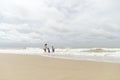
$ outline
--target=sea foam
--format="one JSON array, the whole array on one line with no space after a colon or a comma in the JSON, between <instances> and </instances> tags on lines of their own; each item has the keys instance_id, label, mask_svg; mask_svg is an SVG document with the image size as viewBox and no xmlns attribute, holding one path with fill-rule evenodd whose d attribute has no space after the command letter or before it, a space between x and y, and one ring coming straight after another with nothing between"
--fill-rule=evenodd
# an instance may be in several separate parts
<instances>
[{"instance_id":1,"label":"sea foam","mask_svg":"<svg viewBox=\"0 0 120 80\"><path fill-rule=\"evenodd\" d=\"M120 48L81 48L73 49L69 48L63 49L57 49L56 48L55 53L50 52L52 53L50 53L44 52L43 49L39 48L22 48L16 49L12 48L14 49L0 49L0 53L7 54L17 54L32 55L38 55L50 57L59 58L69 59L80 60L88 60L92 61L107 62L111 62L120 63Z\"/></svg>"}]
</instances>

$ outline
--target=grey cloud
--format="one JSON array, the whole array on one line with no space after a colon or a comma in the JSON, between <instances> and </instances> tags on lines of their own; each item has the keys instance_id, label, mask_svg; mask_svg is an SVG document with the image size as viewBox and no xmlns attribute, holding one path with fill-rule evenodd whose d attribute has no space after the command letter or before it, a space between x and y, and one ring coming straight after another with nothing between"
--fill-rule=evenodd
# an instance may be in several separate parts
<instances>
[{"instance_id":1,"label":"grey cloud","mask_svg":"<svg viewBox=\"0 0 120 80\"><path fill-rule=\"evenodd\" d=\"M120 15L119 17L120 11L120 7L118 3L120 3L118 0L51 0L29 0L29 4L27 0L10 0L12 1L6 0L1 0L0 3L0 43L2 43L2 46L13 43L15 47L19 44L24 46L35 46L40 46L44 43L48 42L54 44L59 47L93 47L97 46L97 47L101 46L105 46L109 47L114 45L115 46L119 46L119 42L120 38L119 36L120 32L119 24L120 26Z\"/></svg>"}]
</instances>

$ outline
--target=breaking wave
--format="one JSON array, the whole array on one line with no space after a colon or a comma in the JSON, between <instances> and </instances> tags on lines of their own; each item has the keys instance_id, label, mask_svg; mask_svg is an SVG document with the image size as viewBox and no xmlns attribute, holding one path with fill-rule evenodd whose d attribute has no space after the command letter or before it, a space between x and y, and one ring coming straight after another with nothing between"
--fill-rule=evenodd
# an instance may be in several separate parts
<instances>
[{"instance_id":1,"label":"breaking wave","mask_svg":"<svg viewBox=\"0 0 120 80\"><path fill-rule=\"evenodd\" d=\"M63 49L57 48L55 51L55 53L46 53L42 50L44 49L38 48L33 48L27 47L29 48L24 48L14 49L16 48L10 49L0 49L0 53L7 54L17 54L32 55L38 55L50 57L59 58L69 59L80 60L90 60L94 61L109 62L115 62L120 63L120 48L78 48L74 49L70 48Z\"/></svg>"}]
</instances>

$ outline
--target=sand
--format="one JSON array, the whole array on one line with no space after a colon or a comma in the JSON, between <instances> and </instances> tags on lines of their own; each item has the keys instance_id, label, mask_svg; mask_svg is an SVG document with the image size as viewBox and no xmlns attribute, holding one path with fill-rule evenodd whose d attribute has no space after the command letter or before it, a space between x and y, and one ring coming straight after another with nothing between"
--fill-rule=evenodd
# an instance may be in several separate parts
<instances>
[{"instance_id":1,"label":"sand","mask_svg":"<svg viewBox=\"0 0 120 80\"><path fill-rule=\"evenodd\" d=\"M57 59L45 57L30 55L22 55L4 54L0 54L0 80L120 80L120 64L116 63L111 63L99 62L85 61L67 60L61 59Z\"/></svg>"}]
</instances>

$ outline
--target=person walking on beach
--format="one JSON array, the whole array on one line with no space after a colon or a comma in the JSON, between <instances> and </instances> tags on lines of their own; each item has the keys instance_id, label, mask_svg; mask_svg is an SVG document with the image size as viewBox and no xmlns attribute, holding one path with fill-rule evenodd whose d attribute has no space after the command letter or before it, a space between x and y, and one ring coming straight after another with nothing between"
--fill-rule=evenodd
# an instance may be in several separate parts
<instances>
[{"instance_id":1,"label":"person walking on beach","mask_svg":"<svg viewBox=\"0 0 120 80\"><path fill-rule=\"evenodd\" d=\"M53 49L51 50L50 51L50 47L49 49L47 42L45 45L44 43L44 49L43 47L44 52L46 52L50 53L52 51L53 52L55 52L55 49L53 45L51 49Z\"/></svg>"},{"instance_id":2,"label":"person walking on beach","mask_svg":"<svg viewBox=\"0 0 120 80\"><path fill-rule=\"evenodd\" d=\"M48 46L47 51L48 49L48 53L50 53L50 48Z\"/></svg>"},{"instance_id":3,"label":"person walking on beach","mask_svg":"<svg viewBox=\"0 0 120 80\"><path fill-rule=\"evenodd\" d=\"M44 44L44 49L43 49L45 53L47 49L47 44L48 43Z\"/></svg>"},{"instance_id":4,"label":"person walking on beach","mask_svg":"<svg viewBox=\"0 0 120 80\"><path fill-rule=\"evenodd\" d=\"M52 52L55 52L55 49L53 45L52 48Z\"/></svg>"}]
</instances>

